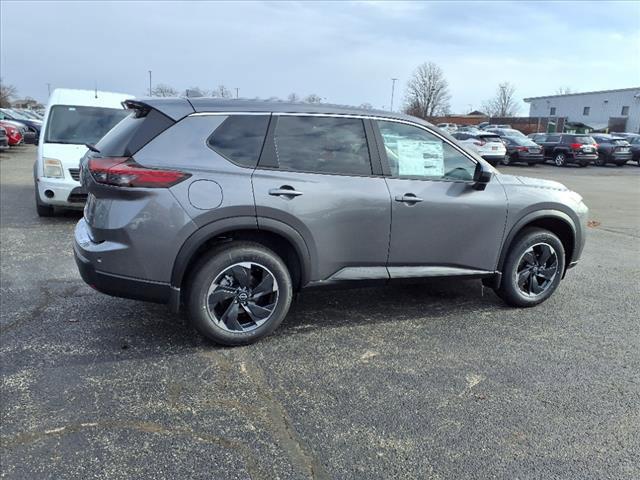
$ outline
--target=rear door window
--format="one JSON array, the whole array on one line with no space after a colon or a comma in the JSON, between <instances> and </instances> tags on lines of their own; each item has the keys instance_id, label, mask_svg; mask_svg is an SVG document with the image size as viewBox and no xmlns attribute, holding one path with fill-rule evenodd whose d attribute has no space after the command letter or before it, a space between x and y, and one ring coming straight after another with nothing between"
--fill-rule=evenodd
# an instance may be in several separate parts
<instances>
[{"instance_id":1,"label":"rear door window","mask_svg":"<svg viewBox=\"0 0 640 480\"><path fill-rule=\"evenodd\" d=\"M208 140L209 147L232 162L242 166L254 168L257 164L264 142L265 137L269 123L270 115L232 115L225 120L213 133Z\"/></svg>"},{"instance_id":2,"label":"rear door window","mask_svg":"<svg viewBox=\"0 0 640 480\"><path fill-rule=\"evenodd\" d=\"M546 137L546 140L542 140L551 143L555 143L560 141L560 135L550 135Z\"/></svg>"},{"instance_id":3,"label":"rear door window","mask_svg":"<svg viewBox=\"0 0 640 480\"><path fill-rule=\"evenodd\" d=\"M278 168L283 170L320 173L350 175L372 175L370 158L363 120L351 118L309 116L279 116L273 138Z\"/></svg>"}]
</instances>

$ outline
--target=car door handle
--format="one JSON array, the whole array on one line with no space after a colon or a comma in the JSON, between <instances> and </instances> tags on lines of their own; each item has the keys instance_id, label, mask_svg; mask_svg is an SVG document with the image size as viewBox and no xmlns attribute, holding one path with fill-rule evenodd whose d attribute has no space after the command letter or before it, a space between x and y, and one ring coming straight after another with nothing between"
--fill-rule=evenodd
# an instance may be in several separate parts
<instances>
[{"instance_id":1,"label":"car door handle","mask_svg":"<svg viewBox=\"0 0 640 480\"><path fill-rule=\"evenodd\" d=\"M303 192L297 191L292 187L288 185L284 185L279 188L270 189L268 193L272 196L279 196L284 197L291 198L303 195Z\"/></svg>"},{"instance_id":2,"label":"car door handle","mask_svg":"<svg viewBox=\"0 0 640 480\"><path fill-rule=\"evenodd\" d=\"M411 204L417 203L423 201L423 199L418 197L414 194L410 193L407 193L403 195L398 195L395 197L395 201Z\"/></svg>"}]
</instances>

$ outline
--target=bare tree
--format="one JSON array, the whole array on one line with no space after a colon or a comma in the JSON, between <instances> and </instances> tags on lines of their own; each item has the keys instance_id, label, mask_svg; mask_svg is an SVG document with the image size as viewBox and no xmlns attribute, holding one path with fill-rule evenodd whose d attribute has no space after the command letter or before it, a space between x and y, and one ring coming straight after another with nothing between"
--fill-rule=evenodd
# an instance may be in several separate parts
<instances>
[{"instance_id":1,"label":"bare tree","mask_svg":"<svg viewBox=\"0 0 640 480\"><path fill-rule=\"evenodd\" d=\"M494 97L482 103L482 108L488 115L498 117L508 117L515 116L519 109L515 96L515 87L508 82L504 82L499 85Z\"/></svg>"},{"instance_id":2,"label":"bare tree","mask_svg":"<svg viewBox=\"0 0 640 480\"><path fill-rule=\"evenodd\" d=\"M319 95L315 94L309 94L304 100L305 103L317 104L322 102L322 98Z\"/></svg>"},{"instance_id":3,"label":"bare tree","mask_svg":"<svg viewBox=\"0 0 640 480\"><path fill-rule=\"evenodd\" d=\"M212 90L211 95L211 96L219 98L230 99L228 98L233 98L233 95L230 89L229 89L225 86L221 84L216 89Z\"/></svg>"},{"instance_id":4,"label":"bare tree","mask_svg":"<svg viewBox=\"0 0 640 480\"><path fill-rule=\"evenodd\" d=\"M11 105L11 101L13 97L17 94L17 90L15 86L4 83L0 77L0 107L5 108L9 108Z\"/></svg>"},{"instance_id":5,"label":"bare tree","mask_svg":"<svg viewBox=\"0 0 640 480\"><path fill-rule=\"evenodd\" d=\"M571 87L566 86L562 86L558 88L557 88L555 93L557 94L555 95L564 95L573 93L573 91L571 88Z\"/></svg>"},{"instance_id":6,"label":"bare tree","mask_svg":"<svg viewBox=\"0 0 640 480\"><path fill-rule=\"evenodd\" d=\"M292 93L290 93L287 98L288 101L293 103L300 102L301 100L300 96L294 92Z\"/></svg>"},{"instance_id":7,"label":"bare tree","mask_svg":"<svg viewBox=\"0 0 640 480\"><path fill-rule=\"evenodd\" d=\"M178 91L174 88L168 85L164 84L159 84L154 87L151 92L152 96L161 97L178 97Z\"/></svg>"},{"instance_id":8,"label":"bare tree","mask_svg":"<svg viewBox=\"0 0 640 480\"><path fill-rule=\"evenodd\" d=\"M450 109L449 105L449 101L451 97L448 90L448 83L441 68L436 64L432 62L425 62L417 67L413 74L412 78L408 81L405 103L405 111L416 114L424 118L442 114Z\"/></svg>"},{"instance_id":9,"label":"bare tree","mask_svg":"<svg viewBox=\"0 0 640 480\"><path fill-rule=\"evenodd\" d=\"M367 102L360 104L359 108L369 110L373 109L373 105Z\"/></svg>"},{"instance_id":10,"label":"bare tree","mask_svg":"<svg viewBox=\"0 0 640 480\"><path fill-rule=\"evenodd\" d=\"M207 90L201 89L198 87L190 87L185 90L185 94L183 94L187 97L203 97L208 95L209 93Z\"/></svg>"}]
</instances>

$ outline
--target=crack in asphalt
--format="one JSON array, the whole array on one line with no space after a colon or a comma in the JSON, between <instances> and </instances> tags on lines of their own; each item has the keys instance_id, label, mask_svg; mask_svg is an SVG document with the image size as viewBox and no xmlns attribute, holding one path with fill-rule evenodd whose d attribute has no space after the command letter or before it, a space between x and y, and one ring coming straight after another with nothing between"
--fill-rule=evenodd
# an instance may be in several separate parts
<instances>
[{"instance_id":1,"label":"crack in asphalt","mask_svg":"<svg viewBox=\"0 0 640 480\"><path fill-rule=\"evenodd\" d=\"M132 420L124 421L111 420L92 422L72 423L41 431L22 432L10 437L0 438L0 447L6 449L18 446L30 444L51 437L57 437L89 430L125 429L152 434L182 436L189 437L197 441L218 446L240 452L245 462L247 472L252 479L261 480L271 478L261 471L254 454L248 446L238 441L186 428L168 428L158 423Z\"/></svg>"},{"instance_id":2,"label":"crack in asphalt","mask_svg":"<svg viewBox=\"0 0 640 480\"><path fill-rule=\"evenodd\" d=\"M77 281L68 281L68 283L74 283L74 285L66 288L60 293L52 291L47 285L54 281L61 283L66 282L62 280L49 279L45 282L41 282L40 289L43 294L43 299L36 305L32 311L12 322L0 327L0 332L5 333L30 322L38 319L42 317L56 296L62 296L64 297L71 296L78 291L81 287Z\"/></svg>"},{"instance_id":3,"label":"crack in asphalt","mask_svg":"<svg viewBox=\"0 0 640 480\"><path fill-rule=\"evenodd\" d=\"M286 409L275 397L265 377L263 370L249 359L246 354L246 350L239 350L239 355L242 359L240 366L241 371L255 386L257 391L267 408L272 425L274 434L279 444L285 451L292 462L307 471L313 480L327 480L332 478L314 455L310 447L298 434Z\"/></svg>"}]
</instances>

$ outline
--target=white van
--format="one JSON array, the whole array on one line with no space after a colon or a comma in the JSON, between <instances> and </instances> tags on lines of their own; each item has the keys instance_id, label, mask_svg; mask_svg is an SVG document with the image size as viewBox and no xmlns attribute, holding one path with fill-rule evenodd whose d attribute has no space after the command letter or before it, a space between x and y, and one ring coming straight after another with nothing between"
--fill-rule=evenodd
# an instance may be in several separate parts
<instances>
[{"instance_id":1,"label":"white van","mask_svg":"<svg viewBox=\"0 0 640 480\"><path fill-rule=\"evenodd\" d=\"M51 95L46 109L40 136L37 158L34 167L35 195L38 216L53 216L55 207L70 209L82 209L86 200L86 194L79 184L79 162L87 150L86 144L95 144L114 126L129 113L123 106L121 102L135 97L126 94L91 90L55 89Z\"/></svg>"}]
</instances>

